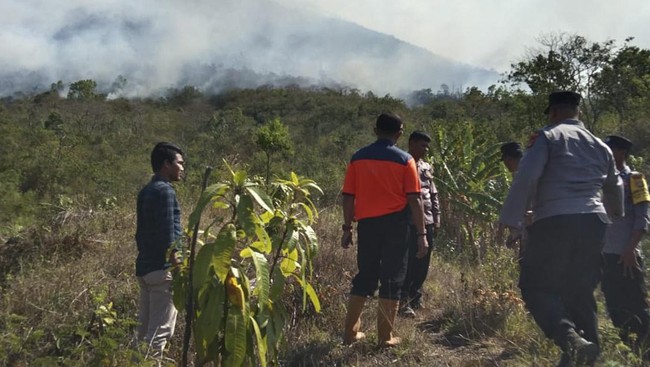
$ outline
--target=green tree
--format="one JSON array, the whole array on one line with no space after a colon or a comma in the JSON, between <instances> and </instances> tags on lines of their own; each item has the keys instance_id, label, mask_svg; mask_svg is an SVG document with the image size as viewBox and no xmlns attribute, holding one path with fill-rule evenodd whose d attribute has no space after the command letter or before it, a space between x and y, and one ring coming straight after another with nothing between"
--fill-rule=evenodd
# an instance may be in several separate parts
<instances>
[{"instance_id":1,"label":"green tree","mask_svg":"<svg viewBox=\"0 0 650 367\"><path fill-rule=\"evenodd\" d=\"M96 91L97 84L94 80L89 79L85 80L80 80L71 84L70 89L68 93L68 98L71 99L84 100L88 100L92 99L97 96Z\"/></svg>"},{"instance_id":2,"label":"green tree","mask_svg":"<svg viewBox=\"0 0 650 367\"><path fill-rule=\"evenodd\" d=\"M189 228L195 228L207 206L220 209L224 215L211 219L201 232L202 245L191 268L189 259L185 259L174 281L174 302L179 309L190 313L198 367L211 361L220 366L265 365L270 359L276 365L288 313L283 306L282 298L290 284L296 284L303 289L303 311L309 300L316 312L320 312L320 301L311 283L313 274L312 261L318 250L317 236L311 226L316 219L317 211L310 198L313 191L323 193L315 182L292 173L289 180L276 180L272 186L272 197L267 196L265 188L255 181L248 178L243 171L231 172L231 178L228 182L211 185L203 193L189 220ZM216 226L221 226L216 235L211 233ZM186 310L186 304L196 305Z\"/></svg>"},{"instance_id":3,"label":"green tree","mask_svg":"<svg viewBox=\"0 0 650 367\"><path fill-rule=\"evenodd\" d=\"M598 103L599 85L595 83L598 73L609 64L613 56L615 45L613 40L608 40L602 43L592 42L581 36L575 35L560 34L543 36L540 41L543 48L539 50L534 50L528 59L511 65L512 70L506 74L506 81L514 85L525 84L537 98L539 109L546 103L545 97L551 92L557 90L573 90L580 93L584 99L583 105L584 121L588 128L594 130L603 111Z\"/></svg>"},{"instance_id":4,"label":"green tree","mask_svg":"<svg viewBox=\"0 0 650 367\"><path fill-rule=\"evenodd\" d=\"M279 153L290 153L292 150L292 145L288 129L280 120L279 118L276 118L259 128L256 134L256 145L266 154L266 182L269 183L271 171L271 161L274 154Z\"/></svg>"},{"instance_id":5,"label":"green tree","mask_svg":"<svg viewBox=\"0 0 650 367\"><path fill-rule=\"evenodd\" d=\"M596 78L596 84L600 92L600 96L607 106L613 109L618 116L620 133L624 131L624 123L628 114L630 114L632 105L637 101L647 97L650 90L650 50L640 48L626 44L616 54L609 65L605 66L601 73ZM628 38L626 42L632 41L632 38Z\"/></svg>"}]
</instances>

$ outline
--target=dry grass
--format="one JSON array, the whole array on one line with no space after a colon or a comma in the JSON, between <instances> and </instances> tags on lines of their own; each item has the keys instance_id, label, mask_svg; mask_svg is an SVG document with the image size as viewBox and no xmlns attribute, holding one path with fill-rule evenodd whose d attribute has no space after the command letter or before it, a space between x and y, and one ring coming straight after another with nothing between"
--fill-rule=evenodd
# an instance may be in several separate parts
<instances>
[{"instance_id":1,"label":"dry grass","mask_svg":"<svg viewBox=\"0 0 650 367\"><path fill-rule=\"evenodd\" d=\"M295 311L287 328L286 341L281 360L282 366L513 366L551 366L558 359L558 352L541 334L523 308L514 285L516 266L509 251L496 249L479 265L444 251L434 253L425 290L425 309L419 311L415 319L398 318L396 332L404 341L399 347L387 350L376 348L375 299L367 302L362 321L368 338L351 346L342 346L340 337L350 283L356 271L355 249L343 250L339 245L340 212L336 207L322 211L317 229L321 248L315 262L315 285L321 298L322 310L318 315L312 309L302 312L299 302L288 301ZM72 220L50 232L25 236L17 242L3 244L3 262L11 260L15 262L3 284L0 303L0 350L0 366L48 366L52 365L109 366L146 365L130 362L129 346L133 343L138 287L133 275L135 254L133 214L131 210L114 209ZM609 366L643 365L622 346L601 308L601 327L605 352L603 358ZM184 319L179 316L177 332L168 353L171 359L180 360ZM112 305L116 320L113 325L103 325L97 309ZM23 246L21 251L12 251L12 246Z\"/></svg>"}]
</instances>

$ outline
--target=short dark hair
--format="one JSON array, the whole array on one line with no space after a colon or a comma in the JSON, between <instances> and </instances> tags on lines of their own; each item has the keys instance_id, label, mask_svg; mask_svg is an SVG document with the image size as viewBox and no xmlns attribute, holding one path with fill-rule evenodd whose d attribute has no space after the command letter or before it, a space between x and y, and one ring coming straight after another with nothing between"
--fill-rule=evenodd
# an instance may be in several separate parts
<instances>
[{"instance_id":1,"label":"short dark hair","mask_svg":"<svg viewBox=\"0 0 650 367\"><path fill-rule=\"evenodd\" d=\"M156 173L160 170L165 162L174 162L177 153L184 157L184 154L180 147L174 144L166 142L160 142L156 144L151 153L151 164L153 172Z\"/></svg>"},{"instance_id":2,"label":"short dark hair","mask_svg":"<svg viewBox=\"0 0 650 367\"><path fill-rule=\"evenodd\" d=\"M505 157L520 158L524 155L523 154L522 149L520 144L516 142L508 142L506 143L501 145L500 150L502 155L501 160L504 160Z\"/></svg>"},{"instance_id":3,"label":"short dark hair","mask_svg":"<svg viewBox=\"0 0 650 367\"><path fill-rule=\"evenodd\" d=\"M431 137L427 134L425 132L419 131L415 131L410 134L409 138L409 142L416 141L425 141L428 143L432 142L431 141Z\"/></svg>"},{"instance_id":4,"label":"short dark hair","mask_svg":"<svg viewBox=\"0 0 650 367\"><path fill-rule=\"evenodd\" d=\"M376 126L377 130L383 133L388 134L395 134L401 130L403 126L402 120L397 114L391 113L383 113L378 116L376 122Z\"/></svg>"}]
</instances>

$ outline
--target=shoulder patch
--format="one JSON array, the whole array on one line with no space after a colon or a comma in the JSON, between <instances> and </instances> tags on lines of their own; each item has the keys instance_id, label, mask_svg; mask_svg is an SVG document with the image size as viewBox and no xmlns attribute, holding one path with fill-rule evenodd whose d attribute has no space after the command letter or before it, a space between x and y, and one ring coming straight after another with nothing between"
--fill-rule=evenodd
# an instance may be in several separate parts
<instances>
[{"instance_id":1,"label":"shoulder patch","mask_svg":"<svg viewBox=\"0 0 650 367\"><path fill-rule=\"evenodd\" d=\"M633 172L630 177L630 189L632 196L632 200L634 204L638 204L644 202L650 202L650 194L648 188L647 182L643 174L638 172Z\"/></svg>"},{"instance_id":2,"label":"shoulder patch","mask_svg":"<svg viewBox=\"0 0 650 367\"><path fill-rule=\"evenodd\" d=\"M532 147L538 137L539 137L540 133L539 131L535 131L530 135L526 148L528 148Z\"/></svg>"}]
</instances>

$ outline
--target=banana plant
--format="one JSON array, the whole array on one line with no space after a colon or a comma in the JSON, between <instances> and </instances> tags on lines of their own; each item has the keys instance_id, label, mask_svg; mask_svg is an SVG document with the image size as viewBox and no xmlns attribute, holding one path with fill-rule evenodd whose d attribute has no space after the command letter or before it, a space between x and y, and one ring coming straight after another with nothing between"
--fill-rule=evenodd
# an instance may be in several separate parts
<instances>
[{"instance_id":1,"label":"banana plant","mask_svg":"<svg viewBox=\"0 0 650 367\"><path fill-rule=\"evenodd\" d=\"M474 251L484 247L493 237L493 224L496 220L508 187L504 168L499 160L499 144L489 137L489 132L477 132L473 123L462 123L454 127L438 128L432 136L431 153L429 158L434 168L434 181L438 189L444 217L445 232L455 237L455 241L463 247L468 247Z\"/></svg>"},{"instance_id":2,"label":"banana plant","mask_svg":"<svg viewBox=\"0 0 650 367\"><path fill-rule=\"evenodd\" d=\"M259 365L278 365L278 355L288 314L282 301L290 284L297 284L302 288L304 310L308 307L308 301L319 313L320 301L311 283L313 272L312 261L318 250L318 240L312 225L317 218L317 211L311 199L313 192L323 193L314 181L291 173L289 180L277 179L267 187L262 179L249 178L245 171L235 171L226 164L230 177L228 181L210 185L204 191L189 218L189 228L194 228L206 209L221 214L212 216L197 235L199 248L192 268L189 259L185 258L174 279L174 303L179 310L191 313L196 366L210 362L223 366ZM185 309L187 295L193 296L193 310ZM193 281L188 283L190 273Z\"/></svg>"}]
</instances>

